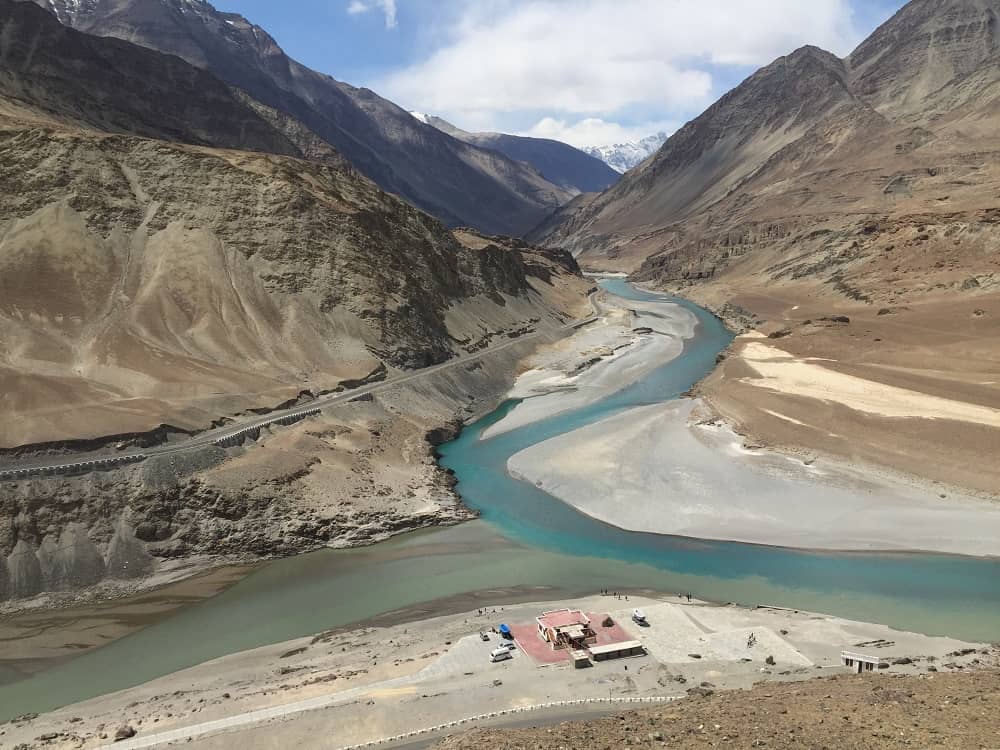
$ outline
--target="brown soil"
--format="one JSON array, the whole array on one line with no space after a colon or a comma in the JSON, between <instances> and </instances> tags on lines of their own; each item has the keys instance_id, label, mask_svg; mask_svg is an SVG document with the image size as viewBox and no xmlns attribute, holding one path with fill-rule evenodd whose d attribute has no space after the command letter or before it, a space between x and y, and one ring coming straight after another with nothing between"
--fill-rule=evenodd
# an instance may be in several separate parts
<instances>
[{"instance_id":1,"label":"brown soil","mask_svg":"<svg viewBox=\"0 0 1000 750\"><path fill-rule=\"evenodd\" d=\"M720 311L724 300L752 314L761 334L775 338L737 339L721 366L698 387L701 396L751 442L806 456L817 453L833 456L853 464L871 465L990 495L1000 486L1000 469L994 459L1000 452L1000 431L993 425L944 418L888 417L848 406L837 391L824 400L764 386L742 353L749 342L759 342L835 372L911 392L915 414L924 396L1000 410L1000 295L984 293L970 299L947 294L908 298L904 304L875 306L849 302L835 295L821 295L809 286L743 286L715 284L697 289L692 296ZM846 315L848 323L822 319Z\"/></svg>"},{"instance_id":2,"label":"brown soil","mask_svg":"<svg viewBox=\"0 0 1000 750\"><path fill-rule=\"evenodd\" d=\"M593 721L564 723L556 727L515 730L478 730L438 743L439 750L470 750L489 747L495 750L564 750L571 747L604 750L626 746L685 748L726 747L735 748L846 749L907 747L922 748L991 748L1000 746L1000 675L992 670L979 673L897 677L881 675L822 678L803 683L757 685L753 690L709 695L650 710L623 713Z\"/></svg>"}]
</instances>

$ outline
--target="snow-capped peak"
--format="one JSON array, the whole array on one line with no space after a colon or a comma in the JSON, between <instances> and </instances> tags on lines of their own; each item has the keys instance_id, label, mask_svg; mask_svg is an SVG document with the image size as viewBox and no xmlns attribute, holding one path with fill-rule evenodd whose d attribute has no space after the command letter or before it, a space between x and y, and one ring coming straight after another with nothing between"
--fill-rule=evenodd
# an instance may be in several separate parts
<instances>
[{"instance_id":1,"label":"snow-capped peak","mask_svg":"<svg viewBox=\"0 0 1000 750\"><path fill-rule=\"evenodd\" d=\"M590 155L601 160L620 173L624 173L636 166L658 150L668 137L666 133L661 132L636 141L609 145L589 147L582 149Z\"/></svg>"},{"instance_id":2,"label":"snow-capped peak","mask_svg":"<svg viewBox=\"0 0 1000 750\"><path fill-rule=\"evenodd\" d=\"M430 124L429 119L429 115L421 112L413 111L409 113L416 119L425 124Z\"/></svg>"}]
</instances>

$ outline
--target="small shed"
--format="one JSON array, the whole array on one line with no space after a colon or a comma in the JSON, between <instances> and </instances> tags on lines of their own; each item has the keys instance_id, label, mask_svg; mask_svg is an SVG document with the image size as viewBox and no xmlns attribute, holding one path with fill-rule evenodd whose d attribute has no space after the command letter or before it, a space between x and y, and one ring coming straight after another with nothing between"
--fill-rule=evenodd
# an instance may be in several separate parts
<instances>
[{"instance_id":1,"label":"small shed","mask_svg":"<svg viewBox=\"0 0 1000 750\"><path fill-rule=\"evenodd\" d=\"M881 661L880 657L876 657L848 651L842 651L841 656L843 664L847 667L852 669L857 673L869 672L877 670Z\"/></svg>"},{"instance_id":2,"label":"small shed","mask_svg":"<svg viewBox=\"0 0 1000 750\"><path fill-rule=\"evenodd\" d=\"M644 655L645 650L641 642L637 641L626 641L624 642L614 643L598 646L592 646L589 650L591 655L595 661L601 661L626 657Z\"/></svg>"},{"instance_id":3,"label":"small shed","mask_svg":"<svg viewBox=\"0 0 1000 750\"><path fill-rule=\"evenodd\" d=\"M585 650L571 650L570 657L574 667L578 669L587 667L591 665L590 656Z\"/></svg>"}]
</instances>

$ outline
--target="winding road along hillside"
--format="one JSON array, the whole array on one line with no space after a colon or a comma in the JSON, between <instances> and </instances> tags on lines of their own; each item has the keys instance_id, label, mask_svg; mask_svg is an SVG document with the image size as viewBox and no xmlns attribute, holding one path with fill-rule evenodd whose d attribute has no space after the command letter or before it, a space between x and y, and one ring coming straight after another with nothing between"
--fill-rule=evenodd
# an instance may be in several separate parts
<instances>
[{"instance_id":1,"label":"winding road along hillside","mask_svg":"<svg viewBox=\"0 0 1000 750\"><path fill-rule=\"evenodd\" d=\"M72 461L53 461L40 458L22 461L0 461L0 481L12 481L45 474L80 473L140 462L150 457L187 451L212 445L230 446L248 434L258 435L260 429L276 424L291 424L329 407L400 386L410 381L471 362L541 335L544 332L536 331L472 353L461 356L436 365L386 379L380 382L321 397L298 406L274 411L256 418L205 431L189 438L165 445L152 447L140 451L97 453ZM567 324L553 332L558 333L582 327L596 320L598 313L594 292L589 296L593 314L585 319Z\"/></svg>"}]
</instances>

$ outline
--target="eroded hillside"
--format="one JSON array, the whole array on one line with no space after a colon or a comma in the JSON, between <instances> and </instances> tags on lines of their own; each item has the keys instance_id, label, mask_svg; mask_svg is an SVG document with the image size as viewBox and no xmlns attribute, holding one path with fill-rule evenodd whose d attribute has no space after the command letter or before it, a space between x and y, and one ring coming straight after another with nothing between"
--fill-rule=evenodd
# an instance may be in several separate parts
<instances>
[{"instance_id":1,"label":"eroded hillside","mask_svg":"<svg viewBox=\"0 0 1000 750\"><path fill-rule=\"evenodd\" d=\"M433 445L453 434L462 420L499 400L534 334L559 335L564 325L588 313L588 283L569 254L447 227L369 181L304 123L178 59L114 39L91 37L64 27L34 4L2 1L0 114L0 466L53 462L174 441L278 407L451 360L457 366L332 407L293 426L274 426L223 447L209 444L107 471L39 476L0 482L0 600L99 585L98 595L131 590L137 579L153 582L190 574L220 560L246 560L329 545L363 544L403 530L468 518L432 456ZM146 86L150 69L168 73Z\"/></svg>"}]
</instances>

